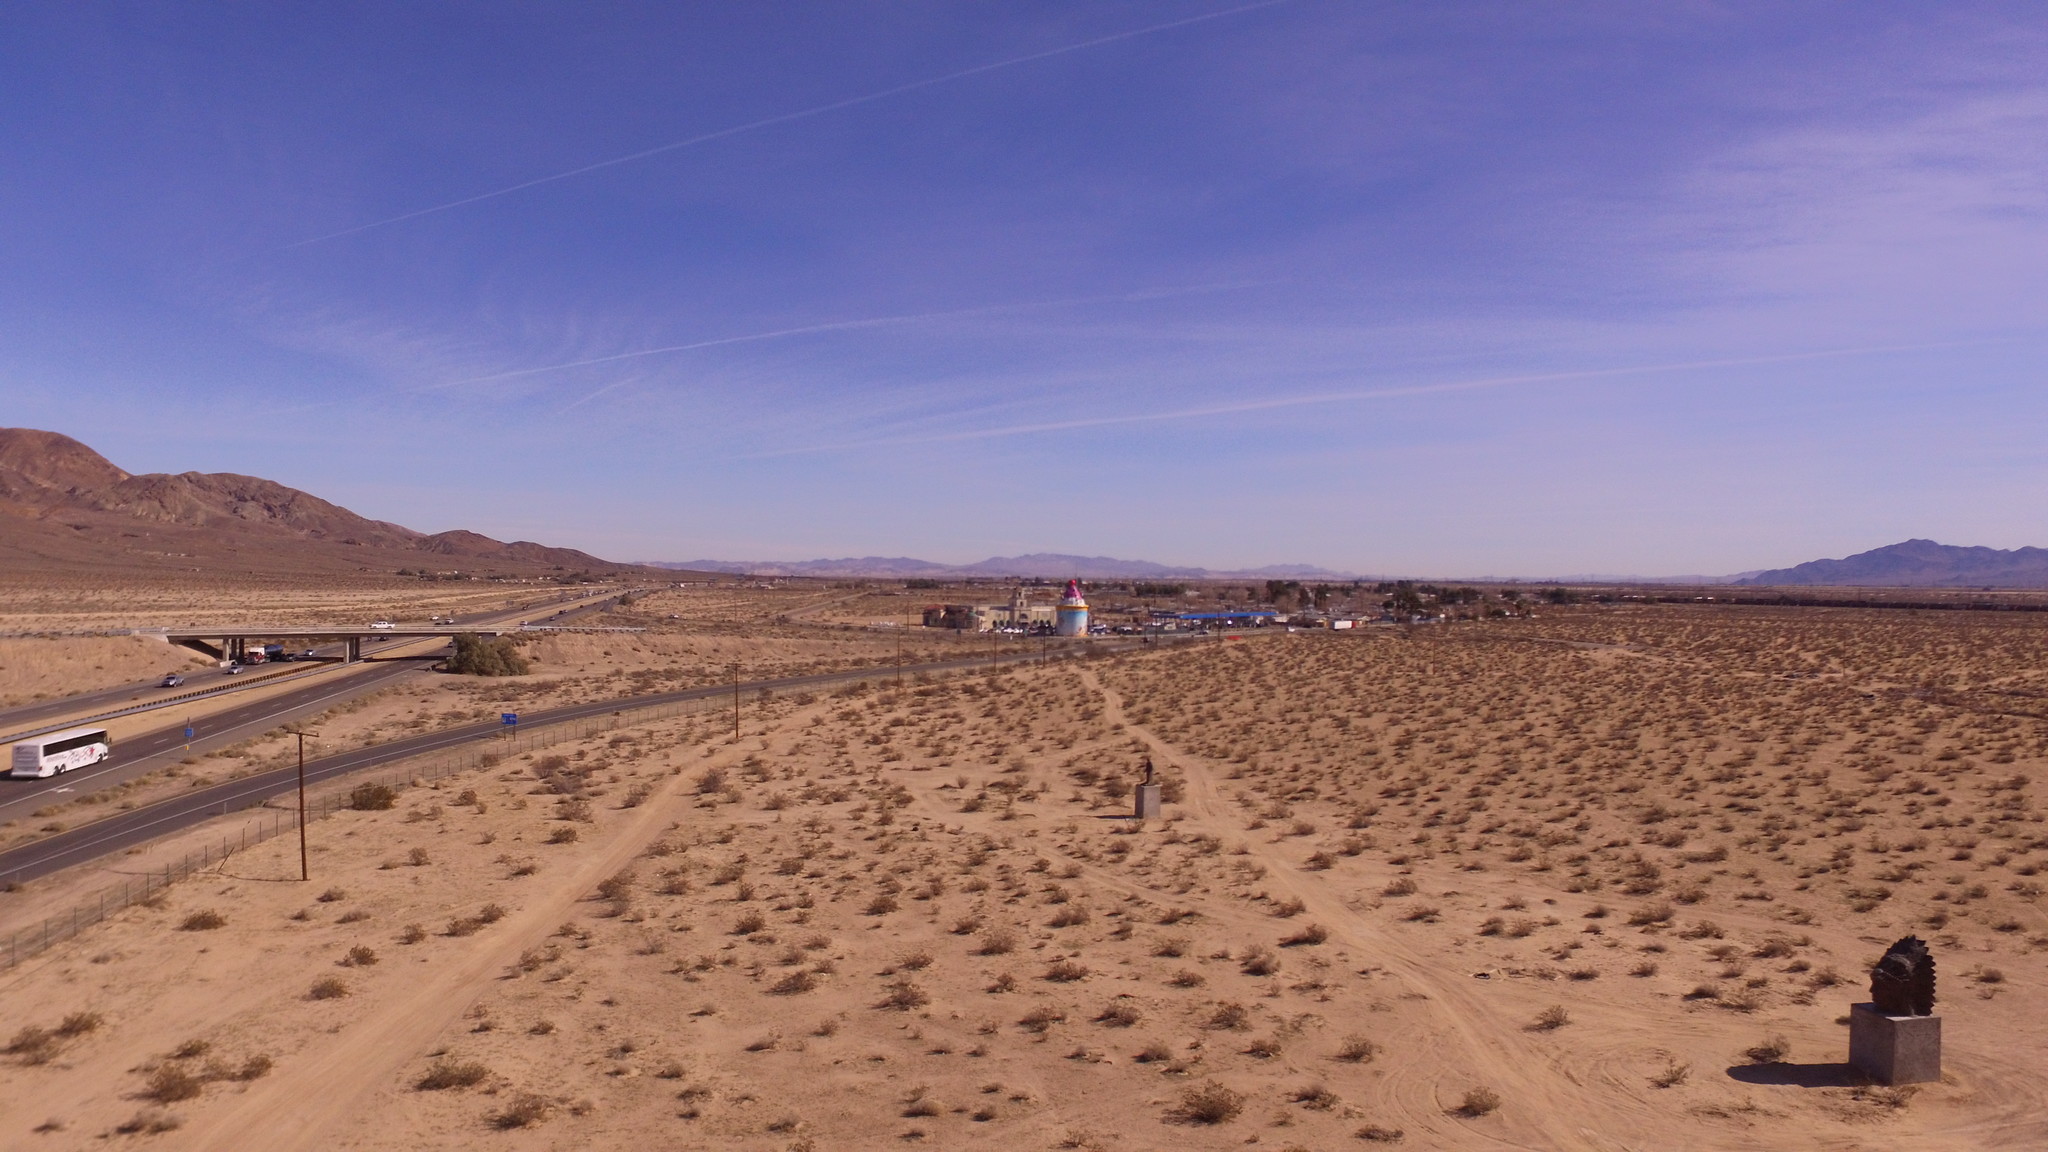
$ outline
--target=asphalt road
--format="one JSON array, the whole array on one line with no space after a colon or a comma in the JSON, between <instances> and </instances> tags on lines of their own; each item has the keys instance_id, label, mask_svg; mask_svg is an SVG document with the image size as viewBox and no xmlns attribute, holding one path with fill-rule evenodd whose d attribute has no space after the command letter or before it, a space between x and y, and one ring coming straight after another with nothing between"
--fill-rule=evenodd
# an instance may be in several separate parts
<instances>
[{"instance_id":1,"label":"asphalt road","mask_svg":"<svg viewBox=\"0 0 2048 1152\"><path fill-rule=\"evenodd\" d=\"M183 718L168 726L117 742L112 757L96 766L48 778L19 780L0 776L0 822L32 818L34 812L47 806L68 802L160 769L187 755L203 754L318 713L348 699L386 687L403 676L428 674L426 668L446 654L446 646L428 653L381 662L376 654L379 644L366 644L367 669L360 665L336 678L316 677L307 685L200 718L194 723L195 737L187 743ZM468 618L463 623L490 624L529 614L537 609L530 607L509 612L490 613ZM548 621L564 620L608 605L609 599L555 613ZM75 712L80 698L76 698L63 704Z\"/></svg>"},{"instance_id":2,"label":"asphalt road","mask_svg":"<svg viewBox=\"0 0 2048 1152\"><path fill-rule=\"evenodd\" d=\"M0 821L29 818L44 806L64 803L160 769L189 754L198 755L244 740L296 719L302 719L361 694L377 690L406 675L419 675L436 654L359 671L338 681L318 677L312 684L195 720L196 734L187 751L183 722L118 742L111 757L99 765L43 779L0 779Z\"/></svg>"},{"instance_id":3,"label":"asphalt road","mask_svg":"<svg viewBox=\"0 0 2048 1152\"><path fill-rule=\"evenodd\" d=\"M254 806L296 786L296 768L285 768L218 784L51 835L0 854L0 883L23 882L111 854L224 814ZM480 723L434 732L306 762L307 782L319 782L424 753L499 736L503 728L497 723ZM730 684L593 702L522 715L520 727L527 730L613 713L622 709L731 696ZM742 694L763 689L788 689L822 685L882 670L864 669L741 683ZM990 666L991 657L980 655L901 667L905 676ZM1039 651L1017 651L996 658L1006 664L1039 660ZM1116 645L1112 650L1138 646L1134 642ZM407 670L395 667L393 675Z\"/></svg>"},{"instance_id":4,"label":"asphalt road","mask_svg":"<svg viewBox=\"0 0 2048 1152\"><path fill-rule=\"evenodd\" d=\"M0 732L13 732L35 728L40 721L111 710L142 700L150 693L156 691L171 692L175 690L161 688L159 677L103 691L0 710ZM187 683L176 691L187 691L228 684L232 679L220 668L195 668L188 672L181 672Z\"/></svg>"}]
</instances>

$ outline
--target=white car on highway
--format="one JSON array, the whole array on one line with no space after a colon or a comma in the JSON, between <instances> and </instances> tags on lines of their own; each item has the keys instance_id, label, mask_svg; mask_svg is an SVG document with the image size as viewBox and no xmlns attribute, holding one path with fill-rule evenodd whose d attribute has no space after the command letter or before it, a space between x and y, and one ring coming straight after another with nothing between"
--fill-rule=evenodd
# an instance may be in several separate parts
<instances>
[{"instance_id":1,"label":"white car on highway","mask_svg":"<svg viewBox=\"0 0 2048 1152\"><path fill-rule=\"evenodd\" d=\"M395 627L389 620L379 620L372 623L371 628L378 630L389 630Z\"/></svg>"}]
</instances>

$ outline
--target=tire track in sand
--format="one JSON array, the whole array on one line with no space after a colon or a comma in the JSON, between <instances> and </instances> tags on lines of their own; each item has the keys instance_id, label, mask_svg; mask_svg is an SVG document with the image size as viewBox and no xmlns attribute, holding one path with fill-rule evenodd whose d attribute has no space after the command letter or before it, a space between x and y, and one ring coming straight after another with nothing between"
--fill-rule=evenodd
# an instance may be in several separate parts
<instances>
[{"instance_id":1,"label":"tire track in sand","mask_svg":"<svg viewBox=\"0 0 2048 1152\"><path fill-rule=\"evenodd\" d=\"M1519 1148L1629 1149L1636 1146L1563 1118L1591 1118L1603 1110L1575 1079L1553 1067L1553 1055L1527 1042L1516 1023L1504 1020L1460 982L1443 979L1443 964L1391 935L1346 904L1327 881L1308 875L1255 839L1246 842L1252 856L1267 866L1268 879L1307 906L1337 937L1417 991L1460 1050L1442 1053L1445 1066L1469 1070L1468 1082L1499 1085L1509 1105L1497 1115L1510 1131L1499 1136L1467 1123L1445 1128L1446 1114L1455 1101L1439 1098L1435 1085L1424 1084L1414 1064L1383 1082L1398 1120L1428 1129L1430 1136ZM1241 836L1206 760L1185 752L1125 716L1120 696L1085 668L1079 678L1104 700L1105 718L1142 741L1157 758L1180 769L1188 785L1187 810L1210 832L1235 838Z\"/></svg>"},{"instance_id":2,"label":"tire track in sand","mask_svg":"<svg viewBox=\"0 0 2048 1152\"><path fill-rule=\"evenodd\" d=\"M396 1083L399 1071L453 1024L523 951L542 943L599 881L627 866L679 817L674 805L687 777L679 771L614 830L610 845L568 874L553 890L501 922L505 930L477 938L479 945L391 1000L378 1011L346 1027L325 1050L309 1050L234 1103L231 1109L178 1133L177 1145L196 1149L261 1148L268 1152L308 1152L329 1147L333 1128L364 1116L366 1099ZM705 759L701 766L727 766L747 749L742 744Z\"/></svg>"}]
</instances>

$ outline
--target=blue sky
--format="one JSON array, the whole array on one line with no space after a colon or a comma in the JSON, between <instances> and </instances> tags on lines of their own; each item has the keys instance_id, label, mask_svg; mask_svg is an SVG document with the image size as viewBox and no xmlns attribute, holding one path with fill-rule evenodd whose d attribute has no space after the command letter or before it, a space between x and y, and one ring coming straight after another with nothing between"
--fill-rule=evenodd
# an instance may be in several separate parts
<instances>
[{"instance_id":1,"label":"blue sky","mask_svg":"<svg viewBox=\"0 0 2048 1152\"><path fill-rule=\"evenodd\" d=\"M2047 543L2048 24L2030 4L899 2L882 4L15 5L0 26L0 423L66 431L133 471L238 471L269 477L423 531L465 527L636 560L902 554L955 562L1023 551L1068 551L1222 567L1284 562L1413 574L1720 573L1843 554L1913 536L2004 547Z\"/></svg>"}]
</instances>

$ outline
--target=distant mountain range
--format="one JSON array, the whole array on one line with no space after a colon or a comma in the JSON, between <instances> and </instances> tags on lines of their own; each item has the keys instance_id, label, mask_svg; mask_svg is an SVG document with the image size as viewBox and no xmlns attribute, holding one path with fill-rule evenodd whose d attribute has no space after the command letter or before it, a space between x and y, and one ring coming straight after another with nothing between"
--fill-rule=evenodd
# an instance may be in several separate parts
<instances>
[{"instance_id":1,"label":"distant mountain range","mask_svg":"<svg viewBox=\"0 0 2048 1152\"><path fill-rule=\"evenodd\" d=\"M1226 570L1170 566L1148 561L1049 553L1036 553L1018 556L994 557L967 565L948 565L907 557L870 557L792 561L730 561L708 560L642 562L651 567L771 576L890 579L1044 578L1048 579L1131 580L1267 579L1349 581L1357 576L1309 565L1275 565L1252 569Z\"/></svg>"},{"instance_id":2,"label":"distant mountain range","mask_svg":"<svg viewBox=\"0 0 2048 1152\"><path fill-rule=\"evenodd\" d=\"M463 529L427 535L389 522L371 520L307 493L261 478L229 473L129 474L72 437L49 431L0 427L0 569L22 571L89 570L150 570L250 574L388 574L398 568L500 574L613 571L621 567L583 552L524 541L506 543Z\"/></svg>"},{"instance_id":3,"label":"distant mountain range","mask_svg":"<svg viewBox=\"0 0 2048 1152\"><path fill-rule=\"evenodd\" d=\"M129 474L74 438L48 431L0 428L0 571L193 571L244 575L389 573L397 569L516 575L616 572L628 567L576 550L523 541L503 542L464 529L430 534L375 520L274 481L232 473ZM1219 570L1110 557L1036 552L953 566L909 557L869 557L792 561L651 561L636 567L767 576L888 579L1291 580L1331 582L1379 578L1297 563ZM1992 549L1913 539L1845 557L1723 577L1575 577L1557 583L1678 583L1797 586L2048 588L2048 548Z\"/></svg>"},{"instance_id":4,"label":"distant mountain range","mask_svg":"<svg viewBox=\"0 0 2048 1152\"><path fill-rule=\"evenodd\" d=\"M1495 583L1646 584L1776 586L1969 587L2048 588L2048 549L2028 547L2012 550L1944 545L1928 540L1910 540L1843 558L1811 561L1790 568L1744 572L1725 576L1681 576L1659 577L1595 575L1538 578L1520 577L1464 577L1459 582ZM646 567L777 577L876 579L960 579L1209 580L1265 580L1348 581L1356 579L1389 579L1299 564L1225 570L1165 565L1150 561L1051 553L1034 553L953 566L909 557L868 557L790 561L647 561Z\"/></svg>"},{"instance_id":5,"label":"distant mountain range","mask_svg":"<svg viewBox=\"0 0 2048 1152\"><path fill-rule=\"evenodd\" d=\"M1982 547L1945 545L1927 539L1913 539L1841 558L1811 561L1788 568L1762 571L1733 582L1748 585L1776 586L1799 585L1903 587L1964 587L2033 588L2048 587L2048 549L2033 547L2004 550Z\"/></svg>"}]
</instances>

